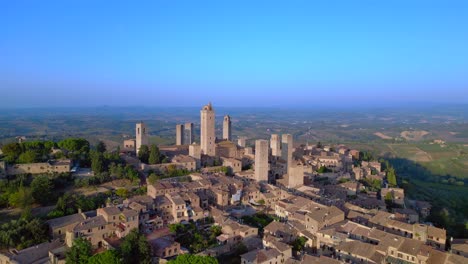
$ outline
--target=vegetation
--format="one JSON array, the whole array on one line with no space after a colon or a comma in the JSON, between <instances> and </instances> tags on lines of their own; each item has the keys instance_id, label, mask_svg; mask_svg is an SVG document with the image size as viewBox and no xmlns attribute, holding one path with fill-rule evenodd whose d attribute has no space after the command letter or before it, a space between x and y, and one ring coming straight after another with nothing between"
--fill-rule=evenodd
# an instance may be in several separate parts
<instances>
[{"instance_id":1,"label":"vegetation","mask_svg":"<svg viewBox=\"0 0 468 264\"><path fill-rule=\"evenodd\" d=\"M148 163L149 155L149 149L147 145L141 145L138 151L138 157L142 163Z\"/></svg>"},{"instance_id":2,"label":"vegetation","mask_svg":"<svg viewBox=\"0 0 468 264\"><path fill-rule=\"evenodd\" d=\"M434 174L422 165L408 159L392 158L387 160L394 168L400 182L402 182L402 186L405 190L406 195L413 199L429 201L433 207L430 215L427 220L433 222L435 226L446 228L448 236L461 237L468 237L468 230L466 227L468 212L468 198L466 195L468 188L466 185L456 184L457 180L452 180L456 177Z\"/></svg>"},{"instance_id":3,"label":"vegetation","mask_svg":"<svg viewBox=\"0 0 468 264\"><path fill-rule=\"evenodd\" d=\"M25 208L31 206L35 201L44 205L54 202L57 198L58 194L57 192L52 192L52 190L62 188L69 184L70 178L70 174L66 173L64 174L42 174L33 176L29 175L18 175L14 177L11 177L7 180L0 180L0 208L10 207Z\"/></svg>"},{"instance_id":4,"label":"vegetation","mask_svg":"<svg viewBox=\"0 0 468 264\"><path fill-rule=\"evenodd\" d=\"M201 256L189 254L183 254L178 256L174 259L167 262L169 264L196 264L218 264L218 263L217 259L209 256Z\"/></svg>"},{"instance_id":5,"label":"vegetation","mask_svg":"<svg viewBox=\"0 0 468 264\"><path fill-rule=\"evenodd\" d=\"M75 240L74 239L72 247L66 252L66 263L69 264L88 264L88 262L92 254L92 247L90 242L86 239L83 238L79 238Z\"/></svg>"},{"instance_id":6,"label":"vegetation","mask_svg":"<svg viewBox=\"0 0 468 264\"><path fill-rule=\"evenodd\" d=\"M246 216L242 217L243 222L248 225L259 228L259 234L263 234L263 228L275 220L279 220L276 216L270 215L263 213L257 213L251 216Z\"/></svg>"},{"instance_id":7,"label":"vegetation","mask_svg":"<svg viewBox=\"0 0 468 264\"><path fill-rule=\"evenodd\" d=\"M30 207L34 200L33 198L31 189L27 187L25 187L21 184L18 190L10 195L8 199L8 203L12 206L15 207L24 208Z\"/></svg>"},{"instance_id":8,"label":"vegetation","mask_svg":"<svg viewBox=\"0 0 468 264\"><path fill-rule=\"evenodd\" d=\"M367 189L371 191L376 192L380 191L382 187L382 181L377 179L372 179L367 178L363 179L360 179L359 182L364 185Z\"/></svg>"},{"instance_id":9,"label":"vegetation","mask_svg":"<svg viewBox=\"0 0 468 264\"><path fill-rule=\"evenodd\" d=\"M39 175L35 177L34 178L31 183L31 192L33 199L43 205L45 205L53 199L52 191L53 189L53 185L51 181L47 175Z\"/></svg>"},{"instance_id":10,"label":"vegetation","mask_svg":"<svg viewBox=\"0 0 468 264\"><path fill-rule=\"evenodd\" d=\"M221 227L213 225L207 230L199 228L195 223L191 222L187 224L171 224L169 227L172 233L175 233L176 237L176 241L180 243L184 247L188 248L191 253L198 253L207 248L212 247L217 245L216 237L221 234Z\"/></svg>"},{"instance_id":11,"label":"vegetation","mask_svg":"<svg viewBox=\"0 0 468 264\"><path fill-rule=\"evenodd\" d=\"M123 264L123 263L121 259L117 250L107 250L107 251L97 254L93 256L88 259L88 264Z\"/></svg>"},{"instance_id":12,"label":"vegetation","mask_svg":"<svg viewBox=\"0 0 468 264\"><path fill-rule=\"evenodd\" d=\"M98 194L91 197L87 197L83 195L65 193L64 195L58 198L56 205L54 210L50 212L46 217L50 219L64 216L77 213L79 208L83 211L87 211L94 210L102 206L104 206L108 197L106 194Z\"/></svg>"},{"instance_id":13,"label":"vegetation","mask_svg":"<svg viewBox=\"0 0 468 264\"><path fill-rule=\"evenodd\" d=\"M306 237L302 236L301 236L297 238L291 243L294 251L298 252L302 251L305 247L305 245L308 240Z\"/></svg>"},{"instance_id":14,"label":"vegetation","mask_svg":"<svg viewBox=\"0 0 468 264\"><path fill-rule=\"evenodd\" d=\"M324 173L331 172L333 171L325 166L321 166L317 171L319 173Z\"/></svg>"},{"instance_id":15,"label":"vegetation","mask_svg":"<svg viewBox=\"0 0 468 264\"><path fill-rule=\"evenodd\" d=\"M23 215L19 220L13 220L0 226L0 249L15 248L19 249L19 250L47 241L47 236L46 232L47 228L42 221L36 218L32 218L28 216Z\"/></svg>"},{"instance_id":16,"label":"vegetation","mask_svg":"<svg viewBox=\"0 0 468 264\"><path fill-rule=\"evenodd\" d=\"M100 153L102 153L106 152L107 148L104 142L103 141L99 141L97 145L96 146L96 151Z\"/></svg>"},{"instance_id":17,"label":"vegetation","mask_svg":"<svg viewBox=\"0 0 468 264\"><path fill-rule=\"evenodd\" d=\"M160 164L162 161L164 157L161 154L158 147L154 144L152 144L150 148L150 151L148 161L149 164Z\"/></svg>"},{"instance_id":18,"label":"vegetation","mask_svg":"<svg viewBox=\"0 0 468 264\"><path fill-rule=\"evenodd\" d=\"M92 247L90 242L83 238L74 239L73 245L66 254L66 263L81 264L105 264L109 263L116 264L151 264L151 248L144 235L140 234L137 229L133 229L126 237L124 237L120 248L116 250L108 250L102 253L92 256Z\"/></svg>"},{"instance_id":19,"label":"vegetation","mask_svg":"<svg viewBox=\"0 0 468 264\"><path fill-rule=\"evenodd\" d=\"M123 263L130 264L151 264L151 248L144 235L139 233L137 229L133 229L127 236L123 238L123 241L120 247L120 253L122 257Z\"/></svg>"},{"instance_id":20,"label":"vegetation","mask_svg":"<svg viewBox=\"0 0 468 264\"><path fill-rule=\"evenodd\" d=\"M375 158L372 152L368 151L360 151L359 154L359 160L362 161L367 161L367 162L375 160Z\"/></svg>"},{"instance_id":21,"label":"vegetation","mask_svg":"<svg viewBox=\"0 0 468 264\"><path fill-rule=\"evenodd\" d=\"M12 164L17 163L25 163L42 162L47 160L51 157L50 153L52 148L56 146L55 142L49 141L28 141L21 143L12 143L4 145L2 148L3 153L7 162Z\"/></svg>"}]
</instances>

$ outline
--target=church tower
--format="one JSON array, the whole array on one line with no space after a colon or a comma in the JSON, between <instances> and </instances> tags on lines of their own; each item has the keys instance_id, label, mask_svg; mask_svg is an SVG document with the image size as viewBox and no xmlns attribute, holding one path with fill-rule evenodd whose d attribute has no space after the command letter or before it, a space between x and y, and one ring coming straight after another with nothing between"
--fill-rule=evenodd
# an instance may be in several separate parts
<instances>
[{"instance_id":1,"label":"church tower","mask_svg":"<svg viewBox=\"0 0 468 264\"><path fill-rule=\"evenodd\" d=\"M138 155L139 150L142 145L148 145L149 143L146 125L142 122L140 122L136 124L136 151Z\"/></svg>"}]
</instances>

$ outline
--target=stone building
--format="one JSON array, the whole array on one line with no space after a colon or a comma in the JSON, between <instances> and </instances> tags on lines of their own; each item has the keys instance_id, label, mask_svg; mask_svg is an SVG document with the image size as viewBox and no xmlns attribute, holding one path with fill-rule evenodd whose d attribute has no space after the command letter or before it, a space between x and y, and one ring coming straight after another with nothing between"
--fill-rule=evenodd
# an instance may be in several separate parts
<instances>
[{"instance_id":1,"label":"stone building","mask_svg":"<svg viewBox=\"0 0 468 264\"><path fill-rule=\"evenodd\" d=\"M282 137L282 147L281 151L282 157L286 162L287 170L288 175L289 173L289 169L292 163L293 143L293 138L291 134L283 134Z\"/></svg>"},{"instance_id":2,"label":"stone building","mask_svg":"<svg viewBox=\"0 0 468 264\"><path fill-rule=\"evenodd\" d=\"M184 126L183 140L183 144L190 145L194 143L194 124L192 123L186 123Z\"/></svg>"},{"instance_id":3,"label":"stone building","mask_svg":"<svg viewBox=\"0 0 468 264\"><path fill-rule=\"evenodd\" d=\"M31 174L54 173L67 173L71 171L72 161L68 159L64 160L51 160L47 162L35 163L17 164L11 165L7 165L5 173L6 175ZM0 175L1 177L2 166L0 163Z\"/></svg>"},{"instance_id":4,"label":"stone building","mask_svg":"<svg viewBox=\"0 0 468 264\"><path fill-rule=\"evenodd\" d=\"M255 153L255 179L259 182L264 181L268 181L268 169L269 171L268 165L268 153L269 155L268 146L268 141L266 140L256 140L255 145L256 146Z\"/></svg>"},{"instance_id":5,"label":"stone building","mask_svg":"<svg viewBox=\"0 0 468 264\"><path fill-rule=\"evenodd\" d=\"M244 137L239 137L238 140L238 145L241 147L245 148L246 146L246 138Z\"/></svg>"},{"instance_id":6,"label":"stone building","mask_svg":"<svg viewBox=\"0 0 468 264\"><path fill-rule=\"evenodd\" d=\"M201 125L200 129L201 135L201 150L203 154L210 156L215 156L215 139L216 141L215 132L215 112L210 102L209 104L204 106L200 111L201 115Z\"/></svg>"},{"instance_id":7,"label":"stone building","mask_svg":"<svg viewBox=\"0 0 468 264\"><path fill-rule=\"evenodd\" d=\"M270 147L272 151L272 156L277 157L281 157L281 145L280 136L277 134L272 134L271 136Z\"/></svg>"},{"instance_id":8,"label":"stone building","mask_svg":"<svg viewBox=\"0 0 468 264\"><path fill-rule=\"evenodd\" d=\"M122 151L131 152L136 152L136 140L134 139L126 139L128 140L124 140L123 147Z\"/></svg>"},{"instance_id":9,"label":"stone building","mask_svg":"<svg viewBox=\"0 0 468 264\"><path fill-rule=\"evenodd\" d=\"M231 117L229 115L225 115L227 116L224 116L223 127L223 139L226 140L231 141L232 137L231 122Z\"/></svg>"},{"instance_id":10,"label":"stone building","mask_svg":"<svg viewBox=\"0 0 468 264\"><path fill-rule=\"evenodd\" d=\"M184 143L184 125L182 124L177 124L176 127L176 145L183 145Z\"/></svg>"},{"instance_id":11,"label":"stone building","mask_svg":"<svg viewBox=\"0 0 468 264\"><path fill-rule=\"evenodd\" d=\"M195 159L196 161L196 167L199 168L200 168L201 164L201 149L200 145L195 144L191 144L189 147L189 156Z\"/></svg>"},{"instance_id":12,"label":"stone building","mask_svg":"<svg viewBox=\"0 0 468 264\"><path fill-rule=\"evenodd\" d=\"M136 152L138 153L141 146L144 145L149 145L148 134L147 128L145 123L141 122L140 122L136 124L136 144L135 149L136 147Z\"/></svg>"}]
</instances>

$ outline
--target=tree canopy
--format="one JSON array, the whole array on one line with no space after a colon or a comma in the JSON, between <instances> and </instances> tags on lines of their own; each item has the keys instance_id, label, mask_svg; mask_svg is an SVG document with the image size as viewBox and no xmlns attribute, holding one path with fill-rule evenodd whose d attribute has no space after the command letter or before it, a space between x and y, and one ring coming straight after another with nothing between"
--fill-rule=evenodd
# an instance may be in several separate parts
<instances>
[{"instance_id":1,"label":"tree canopy","mask_svg":"<svg viewBox=\"0 0 468 264\"><path fill-rule=\"evenodd\" d=\"M0 249L5 249L13 247L18 249L22 249L47 241L47 236L46 231L47 229L44 225L42 221L36 218L26 219L30 217L23 217L18 220L13 220L7 223L0 225Z\"/></svg>"},{"instance_id":2,"label":"tree canopy","mask_svg":"<svg viewBox=\"0 0 468 264\"><path fill-rule=\"evenodd\" d=\"M92 254L92 248L91 243L87 240L83 238L79 238L73 241L73 246L66 253L66 263L69 264L87 264Z\"/></svg>"},{"instance_id":3,"label":"tree canopy","mask_svg":"<svg viewBox=\"0 0 468 264\"><path fill-rule=\"evenodd\" d=\"M144 235L140 234L137 229L134 229L124 238L120 248L122 258L124 263L133 264L151 264L151 248Z\"/></svg>"},{"instance_id":4,"label":"tree canopy","mask_svg":"<svg viewBox=\"0 0 468 264\"><path fill-rule=\"evenodd\" d=\"M46 175L39 175L35 177L34 178L31 183L31 189L33 199L43 205L47 205L46 204L53 199L52 190L52 183L48 176Z\"/></svg>"},{"instance_id":5,"label":"tree canopy","mask_svg":"<svg viewBox=\"0 0 468 264\"><path fill-rule=\"evenodd\" d=\"M96 151L100 153L102 153L106 152L106 148L107 150L105 143L103 141L99 141L97 145L96 146Z\"/></svg>"},{"instance_id":6,"label":"tree canopy","mask_svg":"<svg viewBox=\"0 0 468 264\"><path fill-rule=\"evenodd\" d=\"M89 258L88 263L89 264L121 264L123 263L119 255L118 251L114 250L108 250L102 253L98 254L97 254Z\"/></svg>"},{"instance_id":7,"label":"tree canopy","mask_svg":"<svg viewBox=\"0 0 468 264\"><path fill-rule=\"evenodd\" d=\"M214 264L218 264L218 263L217 259L209 256L201 256L189 254L183 254L178 256L175 259L168 261L168 264Z\"/></svg>"},{"instance_id":8,"label":"tree canopy","mask_svg":"<svg viewBox=\"0 0 468 264\"><path fill-rule=\"evenodd\" d=\"M138 151L138 157L140 160L140 161L144 163L148 163L149 155L149 149L147 145L141 145L140 149Z\"/></svg>"},{"instance_id":9,"label":"tree canopy","mask_svg":"<svg viewBox=\"0 0 468 264\"><path fill-rule=\"evenodd\" d=\"M161 155L158 147L154 144L152 144L150 148L150 151L148 161L149 164L157 164L161 163Z\"/></svg>"}]
</instances>

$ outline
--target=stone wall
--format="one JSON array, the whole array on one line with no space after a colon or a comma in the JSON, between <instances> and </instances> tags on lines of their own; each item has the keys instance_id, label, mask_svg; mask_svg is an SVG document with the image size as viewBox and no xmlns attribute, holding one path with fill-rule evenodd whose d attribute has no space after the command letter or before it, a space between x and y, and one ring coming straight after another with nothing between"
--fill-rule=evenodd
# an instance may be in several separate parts
<instances>
[{"instance_id":1,"label":"stone wall","mask_svg":"<svg viewBox=\"0 0 468 264\"><path fill-rule=\"evenodd\" d=\"M66 173L70 172L71 168L71 160L62 160L54 162L32 163L23 164L7 165L6 175L30 174L53 173Z\"/></svg>"}]
</instances>

